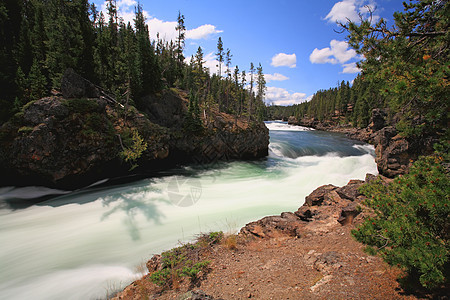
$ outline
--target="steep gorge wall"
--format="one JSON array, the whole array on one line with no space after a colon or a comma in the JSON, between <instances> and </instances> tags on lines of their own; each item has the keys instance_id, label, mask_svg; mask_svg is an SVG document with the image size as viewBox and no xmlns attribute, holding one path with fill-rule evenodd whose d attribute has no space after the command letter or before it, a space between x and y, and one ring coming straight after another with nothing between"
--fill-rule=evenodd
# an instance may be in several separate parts
<instances>
[{"instance_id":1,"label":"steep gorge wall","mask_svg":"<svg viewBox=\"0 0 450 300\"><path fill-rule=\"evenodd\" d=\"M179 93L170 90L164 92L151 102L145 116L132 107L125 114L125 109L108 101L105 97L70 99L59 96L53 96L40 99L28 105L12 119L0 128L0 177L5 178L0 185L42 185L60 188L73 189L85 186L102 179L135 174L153 174L158 171L181 163L210 163L218 160L241 159L257 159L267 155L269 141L268 130L263 123L247 122L222 113L212 112L202 122L209 124L202 133L192 134L183 129L184 116L187 111L187 100ZM138 167L130 173L131 164L124 161L121 155L124 146L130 145L131 133L135 128L146 144L147 148L136 162Z\"/></svg>"}]
</instances>

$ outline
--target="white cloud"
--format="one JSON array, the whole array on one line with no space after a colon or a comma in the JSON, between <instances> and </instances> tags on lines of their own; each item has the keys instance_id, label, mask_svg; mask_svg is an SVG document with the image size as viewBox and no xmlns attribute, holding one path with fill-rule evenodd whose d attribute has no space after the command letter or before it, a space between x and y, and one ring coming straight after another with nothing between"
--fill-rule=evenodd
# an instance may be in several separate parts
<instances>
[{"instance_id":1,"label":"white cloud","mask_svg":"<svg viewBox=\"0 0 450 300\"><path fill-rule=\"evenodd\" d=\"M310 62L312 63L321 64L328 63L337 64L337 59L330 57L334 55L333 54L330 48L326 48L320 49L315 48L311 54L310 55Z\"/></svg>"},{"instance_id":2,"label":"white cloud","mask_svg":"<svg viewBox=\"0 0 450 300\"><path fill-rule=\"evenodd\" d=\"M353 49L349 49L347 42L343 41L332 40L330 43L330 47L320 49L316 48L313 51L310 55L310 62L314 64L326 64L324 63L338 64L338 63L342 65L343 69L342 73L346 73L351 74L360 72L360 69L356 67L356 62L346 63L353 59L363 58L357 55L356 51Z\"/></svg>"},{"instance_id":3,"label":"white cloud","mask_svg":"<svg viewBox=\"0 0 450 300\"><path fill-rule=\"evenodd\" d=\"M218 73L218 64L219 64L218 60L216 60L215 54L212 52L209 53L204 56L204 58L205 62L204 67L209 68L211 74ZM224 65L222 63L222 74L224 70Z\"/></svg>"},{"instance_id":4,"label":"white cloud","mask_svg":"<svg viewBox=\"0 0 450 300\"><path fill-rule=\"evenodd\" d=\"M278 73L273 73L275 74L264 74L265 79L267 82L274 81L284 81L289 79L290 78L286 76Z\"/></svg>"},{"instance_id":5,"label":"white cloud","mask_svg":"<svg viewBox=\"0 0 450 300\"><path fill-rule=\"evenodd\" d=\"M206 24L198 27L194 29L188 30L186 33L186 39L206 39L210 37L210 36L214 34L223 32L222 30L218 30L217 31L216 26L210 24Z\"/></svg>"},{"instance_id":6,"label":"white cloud","mask_svg":"<svg viewBox=\"0 0 450 300\"><path fill-rule=\"evenodd\" d=\"M160 38L168 41L176 39L177 35L176 29L177 23L176 21L166 21L160 20L154 17L151 17L147 11L143 10L143 13L149 28L150 37L154 40L156 40L158 32ZM126 25L129 21L134 27L135 8L139 3L135 0L120 0L117 2L118 14L124 21ZM205 24L198 27L186 31L186 39L196 40L199 39L207 39L214 34L224 32L216 29L216 26L209 24ZM101 6L101 10L106 17L107 15L107 2L105 1Z\"/></svg>"},{"instance_id":7,"label":"white cloud","mask_svg":"<svg viewBox=\"0 0 450 300\"><path fill-rule=\"evenodd\" d=\"M291 93L285 89L276 87L267 87L266 96L266 103L276 105L281 105L285 106L290 105L297 104L308 101L308 98L305 93L299 93L297 92Z\"/></svg>"},{"instance_id":8,"label":"white cloud","mask_svg":"<svg viewBox=\"0 0 450 300\"><path fill-rule=\"evenodd\" d=\"M343 65L344 69L343 69L342 73L352 74L357 73L359 73L361 70L357 67L355 62L352 63L344 64Z\"/></svg>"},{"instance_id":9,"label":"white cloud","mask_svg":"<svg viewBox=\"0 0 450 300\"><path fill-rule=\"evenodd\" d=\"M354 49L348 49L348 45L347 42L343 41L332 40L330 43L330 47L322 48L324 49L319 49L315 48L311 54L310 59L311 63L322 64L326 63L330 63L335 64L340 63L342 64L356 57L358 55Z\"/></svg>"},{"instance_id":10,"label":"white cloud","mask_svg":"<svg viewBox=\"0 0 450 300\"><path fill-rule=\"evenodd\" d=\"M154 40L158 39L157 38L157 34L159 33L159 37L167 41L174 40L176 39L177 33L175 29L176 25L177 27L177 22L173 21L172 22L164 21L160 20L156 18L152 18L147 20L147 22L149 29L150 37Z\"/></svg>"},{"instance_id":11,"label":"white cloud","mask_svg":"<svg viewBox=\"0 0 450 300\"><path fill-rule=\"evenodd\" d=\"M341 22L346 23L348 18L351 21L355 22L359 20L359 17L356 9L355 0L343 0L345 1L338 2L333 6L331 10L325 18L326 19L331 22Z\"/></svg>"},{"instance_id":12,"label":"white cloud","mask_svg":"<svg viewBox=\"0 0 450 300\"><path fill-rule=\"evenodd\" d=\"M177 36L176 26L178 22L172 21L173 22L163 21L156 18L152 18L146 22L149 26L150 35L152 39L156 39L157 32L161 38L167 41L175 40ZM194 40L203 39L207 39L214 34L224 32L220 30L217 30L215 26L209 24L205 24L193 29L186 31L186 39Z\"/></svg>"},{"instance_id":13,"label":"white cloud","mask_svg":"<svg viewBox=\"0 0 450 300\"><path fill-rule=\"evenodd\" d=\"M280 54L276 54L272 59L271 65L275 67L286 66L290 68L295 68L296 66L296 53L292 54L278 53Z\"/></svg>"},{"instance_id":14,"label":"white cloud","mask_svg":"<svg viewBox=\"0 0 450 300\"><path fill-rule=\"evenodd\" d=\"M370 17L369 8L373 13L376 7L376 2L372 0L344 0L334 4L328 15L324 18L330 22L338 22L345 23L349 20L353 22L360 22L359 13L364 18ZM372 22L376 22L380 18L378 15L374 14L372 16Z\"/></svg>"}]
</instances>

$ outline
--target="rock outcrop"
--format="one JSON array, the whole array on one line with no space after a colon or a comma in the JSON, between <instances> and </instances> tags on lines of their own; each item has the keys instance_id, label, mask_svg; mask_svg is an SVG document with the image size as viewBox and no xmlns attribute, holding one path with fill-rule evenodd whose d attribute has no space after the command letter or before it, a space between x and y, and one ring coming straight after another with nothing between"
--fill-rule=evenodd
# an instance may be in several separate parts
<instances>
[{"instance_id":1,"label":"rock outcrop","mask_svg":"<svg viewBox=\"0 0 450 300\"><path fill-rule=\"evenodd\" d=\"M358 190L365 182L361 180L350 180L348 184L342 187L337 187L333 185L325 185L318 188L305 198L305 202L295 213L285 212L278 216L270 216L248 224L240 230L240 234L248 237L265 238L275 237L279 235L285 235L299 238L306 234L315 233L324 233L331 227L339 223L342 225L352 224L355 218L357 218L361 211L359 206L365 198ZM366 179L372 179L369 173Z\"/></svg>"},{"instance_id":2,"label":"rock outcrop","mask_svg":"<svg viewBox=\"0 0 450 300\"><path fill-rule=\"evenodd\" d=\"M97 98L101 96L101 92L100 89L78 74L73 70L73 69L69 68L64 72L61 84L61 90L63 97L67 99L74 98L80 98L84 97L91 98Z\"/></svg>"},{"instance_id":3,"label":"rock outcrop","mask_svg":"<svg viewBox=\"0 0 450 300\"><path fill-rule=\"evenodd\" d=\"M147 111L150 119L132 107L125 113L123 106L116 105L104 97L87 97L96 96L101 92L75 73L65 72L63 84L63 94L68 98L55 96L44 98L28 104L15 117L0 128L0 175L3 179L0 185L40 185L68 189L73 189L85 186L102 179L130 175L131 164L124 161L121 152L132 145L132 131L136 129L148 147L137 162L138 167L133 172L137 174L152 174L159 170L179 164L192 162L201 163L211 163L219 160L240 159L257 159L267 155L269 142L268 131L263 123L250 123L243 120L235 120L232 116L211 112L207 119L203 116L205 130L200 133L192 134L183 129L184 116L187 111L187 101L181 92L171 90L161 93L159 102L155 100ZM169 108L163 105L164 101L168 101Z\"/></svg>"}]
</instances>

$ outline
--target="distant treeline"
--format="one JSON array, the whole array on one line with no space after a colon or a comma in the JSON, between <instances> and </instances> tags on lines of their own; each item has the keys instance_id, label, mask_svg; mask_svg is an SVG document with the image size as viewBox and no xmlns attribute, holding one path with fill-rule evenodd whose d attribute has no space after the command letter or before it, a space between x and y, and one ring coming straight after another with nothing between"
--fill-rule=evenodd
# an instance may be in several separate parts
<instances>
[{"instance_id":1,"label":"distant treeline","mask_svg":"<svg viewBox=\"0 0 450 300\"><path fill-rule=\"evenodd\" d=\"M177 36L175 41L165 41L159 38L155 41L150 39L142 7L137 5L133 24L126 24L119 16L115 0L108 0L106 16L86 0L4 0L0 4L0 125L28 102L50 94L51 89L60 89L62 75L67 68L72 68L86 79L110 92L119 101L129 101L141 109L145 107L145 95L157 93L164 89L176 87L190 91L196 103L206 110L214 109L249 118L263 119L265 115L264 99L266 87L261 64L256 69L251 62L247 77L245 70L240 72L238 66L232 68L230 50L224 51L222 40L218 41L217 59L226 66L225 74L211 74L206 67L201 47L187 64L183 55L185 36L184 16L179 13L176 26Z\"/></svg>"},{"instance_id":2,"label":"distant treeline","mask_svg":"<svg viewBox=\"0 0 450 300\"><path fill-rule=\"evenodd\" d=\"M391 27L382 19L375 23L370 20L363 20L359 23L341 24L342 30L348 32L348 42L364 59L357 66L362 70L351 86L348 82L343 82L337 87L319 91L314 95L311 101L289 107L269 107L269 115L274 118L293 116L298 118L309 117L340 123L350 123L354 126L361 127L367 126L370 119L372 109L381 108L385 110L391 124L395 124L400 133L406 136L417 136L430 134L443 136L447 133L450 91L449 85L450 69L450 1L439 1L425 0L404 3L405 11L394 13L395 25Z\"/></svg>"},{"instance_id":3,"label":"distant treeline","mask_svg":"<svg viewBox=\"0 0 450 300\"><path fill-rule=\"evenodd\" d=\"M352 87L348 81L343 81L336 87L325 90L320 90L315 93L310 101L299 104L286 107L278 106L272 106L268 108L268 113L271 118L276 119L288 118L290 116L294 116L298 119L305 117L312 117L322 121L332 121L339 125L339 123L346 124L351 123L358 127L366 127L369 121L372 109L376 107L380 108L385 107L384 102L377 91L363 80L360 74L354 81Z\"/></svg>"}]
</instances>

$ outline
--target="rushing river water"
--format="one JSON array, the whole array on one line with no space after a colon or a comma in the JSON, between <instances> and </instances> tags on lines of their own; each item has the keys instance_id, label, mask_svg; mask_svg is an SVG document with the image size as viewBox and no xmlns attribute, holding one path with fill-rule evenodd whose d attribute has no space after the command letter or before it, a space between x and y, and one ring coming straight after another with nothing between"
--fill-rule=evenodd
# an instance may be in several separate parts
<instances>
[{"instance_id":1,"label":"rushing river water","mask_svg":"<svg viewBox=\"0 0 450 300\"><path fill-rule=\"evenodd\" d=\"M143 180L118 186L98 187L64 194L32 206L24 199L52 193L64 193L36 187L20 188L0 188L0 299L102 299L113 290L122 287L140 275L143 263L153 255L176 245L180 242L192 240L199 233L219 230L235 232L245 224L267 215L279 214L284 211L294 211L303 204L305 196L320 185L327 184L344 185L351 179L364 179L366 173L377 174L373 146L350 140L341 135L311 130L278 122L267 122L270 132L270 154L266 159L250 162L232 162L200 167L188 167L173 171L172 175Z\"/></svg>"}]
</instances>

